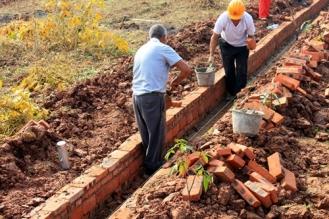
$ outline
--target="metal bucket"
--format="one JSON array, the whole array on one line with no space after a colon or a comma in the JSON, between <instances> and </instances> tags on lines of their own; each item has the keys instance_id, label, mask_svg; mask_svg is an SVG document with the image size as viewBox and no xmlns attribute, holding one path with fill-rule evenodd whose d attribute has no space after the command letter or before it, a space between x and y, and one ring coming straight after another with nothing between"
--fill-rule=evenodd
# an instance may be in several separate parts
<instances>
[{"instance_id":1,"label":"metal bucket","mask_svg":"<svg viewBox=\"0 0 329 219\"><path fill-rule=\"evenodd\" d=\"M216 72L215 68L211 67L197 67L195 70L196 75L197 77L197 81L199 86L209 86L214 85L215 79L215 72Z\"/></svg>"},{"instance_id":2,"label":"metal bucket","mask_svg":"<svg viewBox=\"0 0 329 219\"><path fill-rule=\"evenodd\" d=\"M232 116L233 132L236 133L243 134L247 136L254 136L258 135L262 118L264 114L264 113L260 111L250 110L241 110L233 109L232 112Z\"/></svg>"}]
</instances>

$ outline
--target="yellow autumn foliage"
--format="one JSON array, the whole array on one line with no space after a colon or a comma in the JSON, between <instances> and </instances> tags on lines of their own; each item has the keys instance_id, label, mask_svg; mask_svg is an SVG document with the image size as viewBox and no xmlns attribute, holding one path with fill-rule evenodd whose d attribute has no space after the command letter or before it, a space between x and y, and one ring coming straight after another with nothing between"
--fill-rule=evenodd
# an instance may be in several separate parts
<instances>
[{"instance_id":1,"label":"yellow autumn foliage","mask_svg":"<svg viewBox=\"0 0 329 219\"><path fill-rule=\"evenodd\" d=\"M43 109L36 104L30 97L30 93L28 90L19 88L20 87L15 87L8 90L4 90L0 88L0 138L11 135L17 130L24 124L30 120L34 119L38 120L46 117L48 113L47 110Z\"/></svg>"},{"instance_id":2,"label":"yellow autumn foliage","mask_svg":"<svg viewBox=\"0 0 329 219\"><path fill-rule=\"evenodd\" d=\"M52 0L48 0L46 6L48 14L45 18L35 19L28 21L16 21L0 28L0 35L6 36L9 40L16 40L23 41L28 47L33 49L38 52L43 51L47 52L52 51L70 50L79 49L97 58L104 54L115 55L127 53L129 49L127 41L116 34L101 26L102 17L101 10L104 5L104 0L62 0L58 1Z\"/></svg>"}]
</instances>

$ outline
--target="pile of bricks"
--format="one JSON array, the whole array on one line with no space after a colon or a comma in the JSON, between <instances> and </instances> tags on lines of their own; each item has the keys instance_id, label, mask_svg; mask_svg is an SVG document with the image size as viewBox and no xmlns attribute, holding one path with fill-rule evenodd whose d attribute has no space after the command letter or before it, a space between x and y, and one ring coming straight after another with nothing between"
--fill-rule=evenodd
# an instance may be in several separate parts
<instances>
[{"instance_id":1,"label":"pile of bricks","mask_svg":"<svg viewBox=\"0 0 329 219\"><path fill-rule=\"evenodd\" d=\"M263 119L260 126L261 129L270 129L284 122L284 117L272 109L286 108L288 105L289 100L293 97L292 92L297 92L305 96L308 95L306 91L300 87L302 81L318 84L322 76L322 75L314 70L318 65L321 60L325 59L329 60L329 37L329 31L326 31L323 36L323 41L313 40L307 43L307 45L302 47L300 51L295 51L291 53L285 59L282 66L276 69L276 74L271 84L267 85L264 89L269 91L268 95L276 96L271 102L269 107L262 103L261 102L261 95L255 94L248 98L243 105L243 108L248 109L263 111L264 113ZM329 88L327 88L324 95L329 98Z\"/></svg>"},{"instance_id":2,"label":"pile of bricks","mask_svg":"<svg viewBox=\"0 0 329 219\"><path fill-rule=\"evenodd\" d=\"M256 156L253 151L253 148L231 142L227 147L222 147L219 145L213 148L209 153L212 157L210 161L205 164L203 160L198 159L199 155L199 152L195 152L189 155L189 168L193 168L197 163L202 164L218 181L223 182L231 183L231 185L249 205L256 208L262 205L267 208L278 202L279 190L284 189L293 192L297 191L296 179L294 173L283 167L280 154L277 152L267 158L268 166L268 170L255 161ZM196 201L200 200L203 191L202 182L202 176L189 175L187 179L187 183L182 192L183 198L185 200ZM250 180L243 182L237 178L245 178L246 175Z\"/></svg>"}]
</instances>

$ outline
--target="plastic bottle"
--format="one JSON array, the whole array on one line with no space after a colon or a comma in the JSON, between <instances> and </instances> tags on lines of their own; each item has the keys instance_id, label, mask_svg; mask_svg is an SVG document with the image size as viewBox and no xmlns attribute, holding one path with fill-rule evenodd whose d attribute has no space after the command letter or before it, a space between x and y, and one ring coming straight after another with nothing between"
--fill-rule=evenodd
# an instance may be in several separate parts
<instances>
[{"instance_id":1,"label":"plastic bottle","mask_svg":"<svg viewBox=\"0 0 329 219\"><path fill-rule=\"evenodd\" d=\"M58 154L61 167L66 170L69 169L70 169L70 163L68 158L68 154L66 148L66 142L64 141L60 141L56 143Z\"/></svg>"}]
</instances>

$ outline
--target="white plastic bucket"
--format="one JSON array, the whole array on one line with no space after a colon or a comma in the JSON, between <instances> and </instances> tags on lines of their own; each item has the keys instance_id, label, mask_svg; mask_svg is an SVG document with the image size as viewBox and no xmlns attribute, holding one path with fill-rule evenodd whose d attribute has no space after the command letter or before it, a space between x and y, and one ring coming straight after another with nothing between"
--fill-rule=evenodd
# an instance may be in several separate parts
<instances>
[{"instance_id":1,"label":"white plastic bucket","mask_svg":"<svg viewBox=\"0 0 329 219\"><path fill-rule=\"evenodd\" d=\"M216 72L215 68L210 67L199 67L195 69L195 72L197 77L197 81L199 86L209 86L214 85L215 77L215 72Z\"/></svg>"},{"instance_id":2,"label":"white plastic bucket","mask_svg":"<svg viewBox=\"0 0 329 219\"><path fill-rule=\"evenodd\" d=\"M247 136L253 136L258 135L262 118L264 114L264 113L260 111L250 110L246 110L242 109L242 110L233 109L232 112L232 116L233 132L236 133L243 134Z\"/></svg>"}]
</instances>

